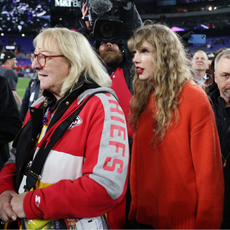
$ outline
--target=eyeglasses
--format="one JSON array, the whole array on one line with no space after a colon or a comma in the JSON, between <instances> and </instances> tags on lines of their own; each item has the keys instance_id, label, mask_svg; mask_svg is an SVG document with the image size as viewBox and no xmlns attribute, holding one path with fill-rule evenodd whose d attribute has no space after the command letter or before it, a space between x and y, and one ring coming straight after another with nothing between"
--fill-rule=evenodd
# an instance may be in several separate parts
<instances>
[{"instance_id":1,"label":"eyeglasses","mask_svg":"<svg viewBox=\"0 0 230 230\"><path fill-rule=\"evenodd\" d=\"M46 58L49 57L47 58L52 57L64 57L64 55L50 55L48 56L41 53L38 54L32 53L31 52L30 57L32 64L37 57L37 59L38 63L42 66L40 67L44 67L46 64Z\"/></svg>"}]
</instances>

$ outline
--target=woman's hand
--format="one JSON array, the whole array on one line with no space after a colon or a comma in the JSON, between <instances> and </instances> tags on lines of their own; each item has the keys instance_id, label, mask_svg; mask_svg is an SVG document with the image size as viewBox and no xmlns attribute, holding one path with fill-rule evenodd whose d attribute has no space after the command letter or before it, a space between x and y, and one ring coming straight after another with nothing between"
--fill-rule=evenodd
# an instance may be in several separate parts
<instances>
[{"instance_id":1,"label":"woman's hand","mask_svg":"<svg viewBox=\"0 0 230 230\"><path fill-rule=\"evenodd\" d=\"M12 208L11 203L10 203L13 196L18 194L16 192L9 190L7 190L2 193L1 192L0 199L0 219L1 219L5 222L9 223L15 221L17 219L17 215Z\"/></svg>"},{"instance_id":2,"label":"woman's hand","mask_svg":"<svg viewBox=\"0 0 230 230\"><path fill-rule=\"evenodd\" d=\"M24 199L27 193L28 192L25 192L21 194L14 194L12 199L11 200L11 205L13 210L17 215L20 218L24 218L26 217L24 212L23 205Z\"/></svg>"}]
</instances>

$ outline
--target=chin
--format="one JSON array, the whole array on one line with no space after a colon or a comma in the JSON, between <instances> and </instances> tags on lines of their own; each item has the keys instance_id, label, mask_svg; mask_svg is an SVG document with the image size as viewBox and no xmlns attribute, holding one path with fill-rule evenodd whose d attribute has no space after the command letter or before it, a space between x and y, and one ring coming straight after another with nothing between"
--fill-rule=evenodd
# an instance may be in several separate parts
<instances>
[{"instance_id":1,"label":"chin","mask_svg":"<svg viewBox=\"0 0 230 230\"><path fill-rule=\"evenodd\" d=\"M42 85L40 82L40 88L44 90L48 90L49 89L45 86L47 85Z\"/></svg>"},{"instance_id":2,"label":"chin","mask_svg":"<svg viewBox=\"0 0 230 230\"><path fill-rule=\"evenodd\" d=\"M148 77L143 76L139 76L139 80L144 81L148 80Z\"/></svg>"}]
</instances>

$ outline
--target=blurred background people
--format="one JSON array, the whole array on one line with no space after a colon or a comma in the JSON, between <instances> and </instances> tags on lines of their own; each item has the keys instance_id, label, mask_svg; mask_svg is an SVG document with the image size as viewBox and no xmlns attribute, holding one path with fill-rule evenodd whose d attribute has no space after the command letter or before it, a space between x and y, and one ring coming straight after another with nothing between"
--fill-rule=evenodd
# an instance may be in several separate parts
<instances>
[{"instance_id":1,"label":"blurred background people","mask_svg":"<svg viewBox=\"0 0 230 230\"><path fill-rule=\"evenodd\" d=\"M209 53L207 53L208 61L208 65L210 69L210 67L211 63L213 59L215 56L215 54L211 52Z\"/></svg>"},{"instance_id":2,"label":"blurred background people","mask_svg":"<svg viewBox=\"0 0 230 230\"><path fill-rule=\"evenodd\" d=\"M15 70L17 67L17 62L16 57L14 53L9 51L4 51L6 52L1 53L0 60L2 62L2 66L0 68L0 75L6 78L7 79L10 86L13 94L17 103L18 107L20 107L22 103L21 99L18 95L16 89L18 80L18 76Z\"/></svg>"},{"instance_id":3,"label":"blurred background people","mask_svg":"<svg viewBox=\"0 0 230 230\"><path fill-rule=\"evenodd\" d=\"M229 162L230 148L230 48L224 49L219 50L213 60L215 85L212 86L209 91L209 94L215 115L218 132L220 141L222 158L225 186L224 207L223 220L221 228L226 229L230 229L230 217L229 219L230 213L230 166Z\"/></svg>"},{"instance_id":4,"label":"blurred background people","mask_svg":"<svg viewBox=\"0 0 230 230\"><path fill-rule=\"evenodd\" d=\"M109 88L111 84L110 78L94 51L85 37L79 33L63 28L49 28L41 31L34 40L35 51L31 54L32 68L37 71L40 81L40 86L43 90L43 97L39 98L27 114L22 129L12 145L16 150L16 163L13 155L0 173L0 218L6 222L12 222L19 218L27 225L40 222L40 227L50 223L50 219L83 218L90 218L100 216L106 213L110 227L116 229L122 228L125 220L125 208L121 205L126 194L129 154L127 130L124 113L118 103L117 98L113 90ZM44 153L49 153L42 166L40 160ZM56 138L61 129L65 133L60 137ZM41 175L36 182L32 178L37 175ZM42 169L35 174L33 167ZM15 181L13 176L16 172ZM33 191L29 191L32 186Z\"/></svg>"},{"instance_id":5,"label":"blurred background people","mask_svg":"<svg viewBox=\"0 0 230 230\"><path fill-rule=\"evenodd\" d=\"M208 60L207 54L204 51L200 50L194 54L194 55L192 59L192 67L195 73L195 79L199 84L200 86L205 85L211 84L210 83L211 77L209 73L207 73L207 69L209 69Z\"/></svg>"},{"instance_id":6,"label":"blurred background people","mask_svg":"<svg viewBox=\"0 0 230 230\"><path fill-rule=\"evenodd\" d=\"M170 28L159 24L150 24L141 27L137 30L128 42L128 46L134 53L134 61L136 69L134 80L134 96L131 100L131 124L135 131L133 142L130 177L131 195L132 200L129 217L139 228L172 229L218 229L221 225L223 209L224 185L220 146L213 110L205 93L194 81L183 46L178 37Z\"/></svg>"},{"instance_id":7,"label":"blurred background people","mask_svg":"<svg viewBox=\"0 0 230 230\"><path fill-rule=\"evenodd\" d=\"M20 117L22 122L23 122L27 112L32 104L38 99L39 95L43 95L42 94L40 87L40 80L39 80L37 72L36 72L34 77L30 81L27 87L24 95L22 100L22 104L20 108Z\"/></svg>"}]
</instances>

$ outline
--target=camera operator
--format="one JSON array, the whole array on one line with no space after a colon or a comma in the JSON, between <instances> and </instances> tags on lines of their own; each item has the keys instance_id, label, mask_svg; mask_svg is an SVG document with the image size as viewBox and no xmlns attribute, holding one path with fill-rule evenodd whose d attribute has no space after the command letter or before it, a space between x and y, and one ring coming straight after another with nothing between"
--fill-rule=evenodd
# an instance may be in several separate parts
<instances>
[{"instance_id":1,"label":"camera operator","mask_svg":"<svg viewBox=\"0 0 230 230\"><path fill-rule=\"evenodd\" d=\"M142 21L139 14L133 1L120 1L119 10L119 18L123 23L123 32L119 38L108 40L105 34L106 39L103 39L103 32L101 39L97 38L93 45L99 55L107 70L112 80L112 85L111 87L115 92L119 100L119 104L124 112L128 128L128 133L130 149L130 154L131 152L133 131L131 129L128 124L129 106L130 99L132 98L133 90L132 84L135 71L132 71L133 62L132 61L133 55L128 49L126 45L127 40L132 36L134 31L142 24ZM89 8L85 2L82 7L82 18L80 21L82 27L77 30L86 36L89 40L94 39L93 34L98 33L98 29L96 26L97 21L95 19L95 26L90 21L90 12ZM128 213L131 200L130 195L129 185L128 184L127 193L127 203L125 208L125 200L116 207L115 208L118 212L120 216L116 216L111 213L112 218L123 218L116 221L121 223L120 224L119 228L123 229L126 228L133 228L133 227L126 217ZM105 1L101 1L93 0L94 8L98 1L105 7ZM116 27L117 31L121 29ZM108 214L108 221L110 217ZM96 11L99 12L100 10ZM114 227L110 226L112 228Z\"/></svg>"},{"instance_id":2,"label":"camera operator","mask_svg":"<svg viewBox=\"0 0 230 230\"><path fill-rule=\"evenodd\" d=\"M112 80L112 88L118 96L119 103L125 113L126 121L128 121L129 106L129 102L132 96L133 92L132 83L134 74L131 70L133 65L132 58L133 56L126 46L126 42L132 35L136 28L137 28L143 23L133 1L120 1L119 12L119 19L123 22L124 26L123 32L120 38L115 41L109 41L109 39L104 40L103 37L98 39L94 43L94 47L104 63L109 74ZM89 12L89 8L85 2L82 8L82 17L81 24L85 25L78 29L78 31L86 36L89 40L93 37L90 35L98 31L93 31L92 27L89 22L87 16ZM128 126L128 133L130 139L132 136L132 131ZM100 2L103 3L103 1Z\"/></svg>"}]
</instances>

